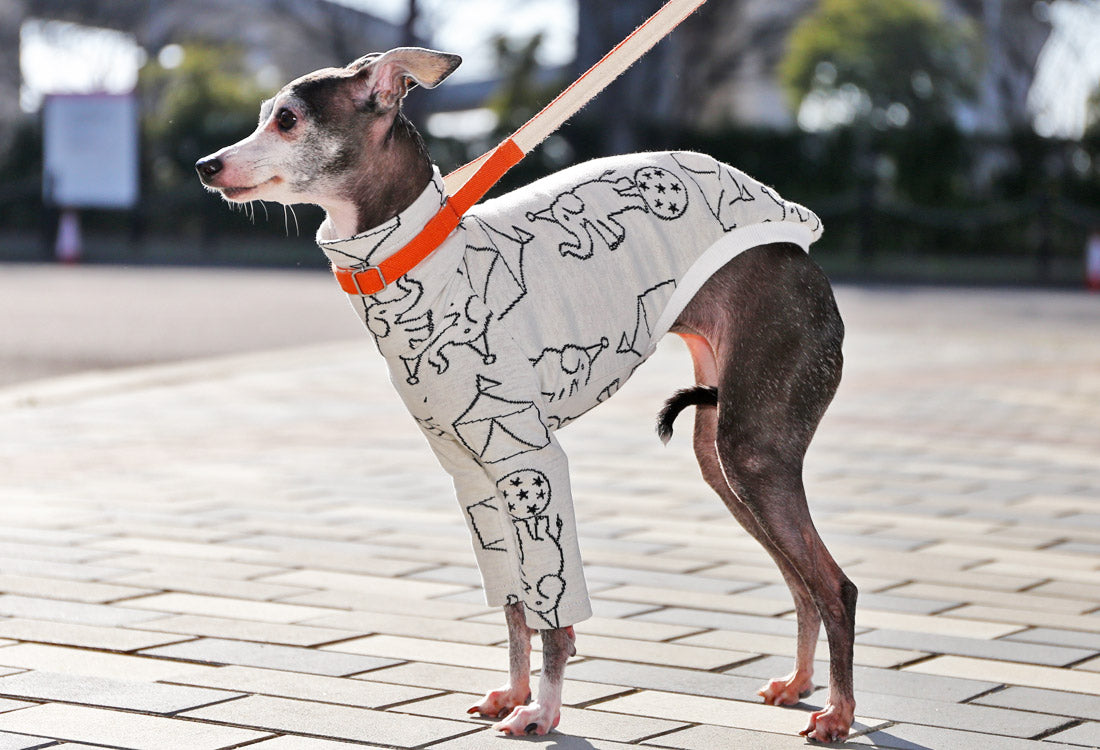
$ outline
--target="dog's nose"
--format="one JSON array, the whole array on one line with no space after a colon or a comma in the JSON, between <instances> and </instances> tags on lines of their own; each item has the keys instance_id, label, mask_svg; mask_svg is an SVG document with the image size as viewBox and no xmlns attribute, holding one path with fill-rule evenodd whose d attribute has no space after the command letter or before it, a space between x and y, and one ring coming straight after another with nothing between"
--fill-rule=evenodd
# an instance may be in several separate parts
<instances>
[{"instance_id":1,"label":"dog's nose","mask_svg":"<svg viewBox=\"0 0 1100 750\"><path fill-rule=\"evenodd\" d=\"M216 157L207 157L198 161L195 166L200 176L204 179L208 179L213 177L223 169L223 163Z\"/></svg>"}]
</instances>

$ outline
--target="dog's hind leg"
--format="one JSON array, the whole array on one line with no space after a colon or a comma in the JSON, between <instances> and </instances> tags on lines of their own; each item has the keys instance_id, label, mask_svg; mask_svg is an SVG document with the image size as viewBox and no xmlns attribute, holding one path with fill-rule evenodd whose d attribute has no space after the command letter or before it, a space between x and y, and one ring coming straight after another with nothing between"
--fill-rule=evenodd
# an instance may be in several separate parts
<instances>
[{"instance_id":1,"label":"dog's hind leg","mask_svg":"<svg viewBox=\"0 0 1100 750\"><path fill-rule=\"evenodd\" d=\"M786 702L809 685L808 671L818 624L814 608L824 624L830 647L830 693L825 709L812 715L804 735L825 742L846 737L853 717L852 656L856 591L824 546L809 515L802 479L802 464L807 447L840 379L842 327L827 281L800 249L776 244L751 250L734 259L707 282L681 315L673 332L695 334L708 343L711 362L703 364L704 384L717 385L717 408L701 408L695 443L704 475L751 534L758 538L777 562L792 590L799 616L799 661L791 677L770 683L762 693L773 702ZM702 346L691 346L698 362Z\"/></svg>"},{"instance_id":2,"label":"dog's hind leg","mask_svg":"<svg viewBox=\"0 0 1100 750\"><path fill-rule=\"evenodd\" d=\"M820 616L808 589L793 566L765 532L747 506L735 496L725 478L715 445L717 414L714 407L697 408L695 421L694 448L704 479L717 492L736 519L765 549L777 565L792 595L797 614L797 638L795 668L789 675L771 680L758 691L765 703L778 706L795 704L813 690L813 663L820 627Z\"/></svg>"}]
</instances>

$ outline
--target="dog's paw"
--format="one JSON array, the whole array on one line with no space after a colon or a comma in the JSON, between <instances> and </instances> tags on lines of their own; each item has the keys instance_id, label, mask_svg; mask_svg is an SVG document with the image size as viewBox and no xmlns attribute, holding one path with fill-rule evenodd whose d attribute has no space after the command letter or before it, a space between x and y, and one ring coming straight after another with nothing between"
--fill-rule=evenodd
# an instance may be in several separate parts
<instances>
[{"instance_id":1,"label":"dog's paw","mask_svg":"<svg viewBox=\"0 0 1100 750\"><path fill-rule=\"evenodd\" d=\"M560 707L552 706L542 706L538 702L523 706L518 706L504 719L491 727L505 734L520 736L533 734L544 735L557 726L560 721Z\"/></svg>"},{"instance_id":2,"label":"dog's paw","mask_svg":"<svg viewBox=\"0 0 1100 750\"><path fill-rule=\"evenodd\" d=\"M827 703L824 709L811 714L809 724L800 734L812 740L825 743L831 743L843 740L848 736L853 719L854 707L846 707Z\"/></svg>"},{"instance_id":3,"label":"dog's paw","mask_svg":"<svg viewBox=\"0 0 1100 750\"><path fill-rule=\"evenodd\" d=\"M468 714L477 714L491 718L501 719L508 716L514 709L527 703L531 697L529 686L518 686L514 688L510 685L497 690L490 691L479 703L466 710Z\"/></svg>"},{"instance_id":4,"label":"dog's paw","mask_svg":"<svg viewBox=\"0 0 1100 750\"><path fill-rule=\"evenodd\" d=\"M773 679L756 693L763 697L765 704L779 706L793 705L812 692L814 688L811 675L806 675L796 671L786 677Z\"/></svg>"}]
</instances>

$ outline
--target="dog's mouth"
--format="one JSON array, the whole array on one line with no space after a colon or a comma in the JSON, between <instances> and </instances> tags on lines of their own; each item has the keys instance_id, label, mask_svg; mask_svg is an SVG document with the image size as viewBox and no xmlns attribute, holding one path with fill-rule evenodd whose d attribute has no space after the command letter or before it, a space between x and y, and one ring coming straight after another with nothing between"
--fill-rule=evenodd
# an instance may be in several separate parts
<instances>
[{"instance_id":1,"label":"dog's mouth","mask_svg":"<svg viewBox=\"0 0 1100 750\"><path fill-rule=\"evenodd\" d=\"M215 188L220 191L227 200L235 201L252 192L256 191L265 186L281 182L281 177L274 176L255 185L249 186L225 187Z\"/></svg>"}]
</instances>

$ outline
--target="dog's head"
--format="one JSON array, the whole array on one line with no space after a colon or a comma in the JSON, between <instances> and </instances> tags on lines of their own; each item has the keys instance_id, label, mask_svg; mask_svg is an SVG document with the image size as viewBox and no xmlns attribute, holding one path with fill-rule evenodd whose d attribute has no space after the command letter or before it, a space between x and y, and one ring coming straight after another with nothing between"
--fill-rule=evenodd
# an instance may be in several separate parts
<instances>
[{"instance_id":1,"label":"dog's head","mask_svg":"<svg viewBox=\"0 0 1100 750\"><path fill-rule=\"evenodd\" d=\"M365 165L370 173L384 166L395 127L408 124L399 114L401 101L414 84L433 89L459 66L460 56L420 48L406 47L364 56L345 67L323 69L296 79L262 104L257 129L247 138L198 161L195 166L204 185L235 204L264 199L286 204L312 203L324 206L331 202L346 201L354 183L362 183Z\"/></svg>"}]
</instances>

